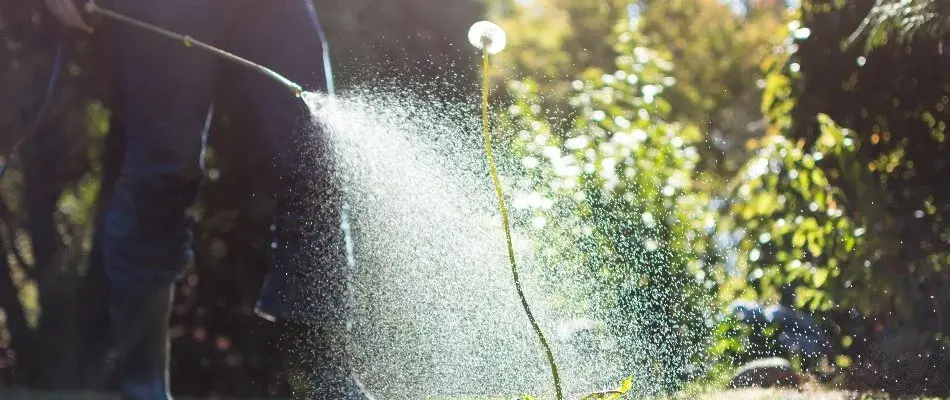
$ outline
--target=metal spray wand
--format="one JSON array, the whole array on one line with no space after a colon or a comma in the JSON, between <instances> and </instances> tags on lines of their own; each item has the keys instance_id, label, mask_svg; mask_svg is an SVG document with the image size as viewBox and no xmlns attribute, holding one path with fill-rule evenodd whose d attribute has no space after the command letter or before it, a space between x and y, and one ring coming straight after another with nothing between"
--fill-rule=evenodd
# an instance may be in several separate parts
<instances>
[{"instance_id":1,"label":"metal spray wand","mask_svg":"<svg viewBox=\"0 0 950 400\"><path fill-rule=\"evenodd\" d=\"M274 71L268 68L218 48L197 40L188 35L179 34L141 21L99 6L92 2L86 2L83 9L88 13L93 14L97 14L124 23L138 27L181 42L187 47L195 46L200 48L234 63L253 69L273 79L289 89L295 96L299 96L303 92L303 88L298 84L293 82Z\"/></svg>"}]
</instances>

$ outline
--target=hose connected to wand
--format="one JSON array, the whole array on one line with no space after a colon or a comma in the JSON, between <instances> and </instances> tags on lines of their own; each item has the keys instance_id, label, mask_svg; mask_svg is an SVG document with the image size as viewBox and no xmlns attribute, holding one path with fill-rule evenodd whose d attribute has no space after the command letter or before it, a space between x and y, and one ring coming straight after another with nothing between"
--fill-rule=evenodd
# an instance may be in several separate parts
<instances>
[{"instance_id":1,"label":"hose connected to wand","mask_svg":"<svg viewBox=\"0 0 950 400\"><path fill-rule=\"evenodd\" d=\"M116 21L141 28L166 37L172 39L182 42L187 47L197 47L212 53L229 61L252 69L269 77L286 87L292 92L294 96L300 96L304 89L298 84L291 81L273 70L221 49L195 39L191 36L177 33L130 17L108 9L101 7L90 1L84 4L84 9L87 13L100 15Z\"/></svg>"},{"instance_id":2,"label":"hose connected to wand","mask_svg":"<svg viewBox=\"0 0 950 400\"><path fill-rule=\"evenodd\" d=\"M181 42L187 47L197 47L209 52L226 60L252 69L274 80L288 89L295 97L299 97L304 91L303 87L272 70L266 67L203 42L197 40L190 36L177 33L133 18L100 6L91 1L84 3L83 9L86 13L99 15L123 23L137 27ZM56 51L52 73L43 102L40 106L37 115L27 128L26 133L14 143L10 150L4 155L0 167L0 180L4 176L12 156L23 142L33 135L38 129L47 109L57 82L60 75L64 58L65 44L61 41Z\"/></svg>"}]
</instances>

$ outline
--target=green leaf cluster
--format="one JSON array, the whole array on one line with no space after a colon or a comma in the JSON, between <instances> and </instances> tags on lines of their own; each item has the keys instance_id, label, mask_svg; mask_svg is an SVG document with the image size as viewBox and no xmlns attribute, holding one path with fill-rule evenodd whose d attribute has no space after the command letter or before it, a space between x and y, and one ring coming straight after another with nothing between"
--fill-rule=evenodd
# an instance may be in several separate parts
<instances>
[{"instance_id":1,"label":"green leaf cluster","mask_svg":"<svg viewBox=\"0 0 950 400\"><path fill-rule=\"evenodd\" d=\"M529 79L512 81L508 87L514 102L499 118L507 131L515 133L512 143L521 160L525 183L514 205L546 239L535 243L553 278L566 271L586 277L591 290L583 301L602 316L613 335L624 339L620 350L626 370L632 372L639 393L674 390L702 371L693 368L705 355L709 326L708 295L714 283L707 276L708 234L715 222L707 195L695 187L695 172L699 156L695 146L702 138L696 126L669 121L670 105L663 93L676 81L670 77L671 63L661 54L644 46L637 24L626 19L616 26L612 39L618 55L613 70L589 68L571 82L570 106L575 117L564 124L566 130L550 123L540 107L536 83Z\"/></svg>"}]
</instances>

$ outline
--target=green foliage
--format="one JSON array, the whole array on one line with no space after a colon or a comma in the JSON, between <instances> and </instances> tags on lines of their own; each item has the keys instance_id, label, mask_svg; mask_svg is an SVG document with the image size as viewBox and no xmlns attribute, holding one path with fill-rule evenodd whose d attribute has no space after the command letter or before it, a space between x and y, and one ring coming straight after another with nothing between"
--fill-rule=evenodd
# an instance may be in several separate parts
<instances>
[{"instance_id":1,"label":"green foliage","mask_svg":"<svg viewBox=\"0 0 950 400\"><path fill-rule=\"evenodd\" d=\"M802 25L793 27L795 31L807 30L817 35L791 33L796 40L773 66L772 98L765 102L766 112L789 140L801 140L815 152L834 155L815 166L816 177L833 189L824 197L845 209L834 227L835 231L859 230L866 236L850 239L847 235L826 237L825 242L835 241L846 252L809 255L838 260L836 266L843 269L840 279L858 284L862 278L871 281L859 291L847 289L832 301L893 321L920 327L922 314L941 308L934 301L948 282L940 277L948 264L948 230L943 222L949 200L943 181L945 139L948 87L934 72L946 67L947 61L933 62L937 46L924 38L912 46L892 43L866 56L853 49L836 50L830 43L840 43L864 17L858 4L837 8L818 7L831 3L816 1L803 5ZM821 248L818 238L809 243L807 234L804 241L815 249ZM839 131L831 119L848 128ZM823 275L816 275L815 283L824 282ZM831 139L840 131L844 138Z\"/></svg>"},{"instance_id":2,"label":"green foliage","mask_svg":"<svg viewBox=\"0 0 950 400\"><path fill-rule=\"evenodd\" d=\"M733 12L725 2L714 0L647 1L642 15L643 31L650 45L667 53L676 65L672 73L677 82L666 92L673 107L673 116L693 123L711 131L717 129L736 135L739 151L744 146L744 139L752 134L744 125L762 118L758 111L759 93L755 83L763 76L758 64L781 39L783 12L779 2L749 2L749 9L744 16Z\"/></svg>"},{"instance_id":3,"label":"green foliage","mask_svg":"<svg viewBox=\"0 0 950 400\"><path fill-rule=\"evenodd\" d=\"M714 222L712 214L704 208L709 199L694 187L694 171L699 157L693 144L702 138L696 127L667 121L671 109L662 92L675 81L668 76L672 65L655 51L645 47L634 23L621 21L613 37L618 58L613 73L592 67L573 81L570 103L576 116L566 132L557 131L540 112L536 85L532 80L512 81L509 87L515 102L501 119L518 137L513 141L528 177L527 193L515 204L534 216L533 225L549 239L536 244L542 257L541 265L551 265L550 277L555 278L567 270L590 279L589 286L598 295L586 300L592 309L606 310L603 317L615 336L624 338L621 353L635 382L650 382L637 390L645 392L676 389L695 372L690 365L705 356L706 323L705 294L711 282L706 279L706 227Z\"/></svg>"},{"instance_id":4,"label":"green foliage","mask_svg":"<svg viewBox=\"0 0 950 400\"><path fill-rule=\"evenodd\" d=\"M538 98L535 102L547 112L546 118L559 131L567 130L568 126L561 126L573 118L573 109L567 102L572 92L570 77L575 77L588 67L611 68L617 55L614 48L606 38L610 37L612 28L626 13L631 1L625 0L579 1L569 0L534 0L530 1L504 0L491 0L488 17L497 22L507 33L509 48L518 50L501 52L493 58L493 62L502 67L493 72L493 80L502 82L512 79L531 79L537 87Z\"/></svg>"},{"instance_id":5,"label":"green foliage","mask_svg":"<svg viewBox=\"0 0 950 400\"><path fill-rule=\"evenodd\" d=\"M741 235L739 275L726 288L724 296L748 296L800 307L832 320L837 353L833 360L839 367L855 367L855 359L869 360L870 343L921 334L942 337L950 328L944 315L950 296L950 284L945 275L950 261L950 233L945 222L950 199L944 182L947 171L945 133L950 89L942 73L948 66L935 39L920 35L912 42L887 36L871 52L841 46L867 17L872 1L845 2L803 1L798 21L789 23L787 44L763 64L768 73L762 106L769 123L768 134L758 145L757 152L732 183L732 216ZM939 385L918 375L884 385L906 385L922 388ZM879 370L881 365L860 364L862 369ZM865 317L869 323L852 321L855 314Z\"/></svg>"},{"instance_id":6,"label":"green foliage","mask_svg":"<svg viewBox=\"0 0 950 400\"><path fill-rule=\"evenodd\" d=\"M701 168L714 176L728 177L745 161L748 154L745 147L746 142L761 135L760 91L758 85L763 76L759 63L781 39L780 35L784 13L780 2L747 2L749 9L744 15L734 12L725 2L717 0L664 0L646 2L642 17L643 31L650 46L666 53L675 64L671 74L677 81L666 92L673 110L671 117L677 120L690 122L700 127L707 140L697 146L702 157Z\"/></svg>"},{"instance_id":7,"label":"green foliage","mask_svg":"<svg viewBox=\"0 0 950 400\"><path fill-rule=\"evenodd\" d=\"M844 191L829 180L828 174L848 175L851 183L867 181L867 177L854 160L858 140L853 133L834 124L827 115L818 115L822 134L811 148L804 149L804 141L793 142L784 136L769 136L763 139L761 147L735 180L731 212L744 233L740 246L740 268L759 298L790 302L797 307L812 311L831 311L834 306L856 307L869 312L876 297L873 268L862 266L861 252L865 249L867 225L861 220L855 221L853 210L857 205L846 197ZM871 288L855 292L853 287ZM792 288L793 292L782 293L785 288Z\"/></svg>"},{"instance_id":8,"label":"green foliage","mask_svg":"<svg viewBox=\"0 0 950 400\"><path fill-rule=\"evenodd\" d=\"M512 79L532 79L538 87L539 105L548 111L548 119L558 131L568 129L557 125L574 119L575 109L565 102L571 97L570 81L562 78L578 76L589 67L612 69L616 57L620 55L606 38L611 36L610 28L633 15L639 20L642 45L660 52L664 58L673 61L675 65L669 75L677 82L667 88L665 97L671 106L670 119L687 122L698 127L707 140L698 144L697 149L703 157L700 167L705 171L728 173L734 171L745 158L745 141L761 133L757 124L761 119L757 81L763 76L757 64L781 40L780 31L784 14L779 2L749 2L750 10L744 15L737 14L719 0L634 1L595 1L534 0L529 2L498 0L492 18L500 19L509 36L510 46L519 50L503 53L498 60L506 68L498 73Z\"/></svg>"},{"instance_id":9,"label":"green foliage","mask_svg":"<svg viewBox=\"0 0 950 400\"><path fill-rule=\"evenodd\" d=\"M709 386L724 388L731 377L735 367L750 361L766 357L785 356L780 350L777 339L778 333L778 327L773 324L762 326L750 326L743 323L734 316L728 315L718 323L713 333L715 340L710 352L716 362L709 374L700 381L707 381Z\"/></svg>"},{"instance_id":10,"label":"green foliage","mask_svg":"<svg viewBox=\"0 0 950 400\"><path fill-rule=\"evenodd\" d=\"M857 29L846 39L845 44L850 45L863 39L865 45L863 49L867 52L884 46L889 39L895 39L900 44L907 44L920 37L940 37L950 26L950 10L945 2L934 0L878 0Z\"/></svg>"},{"instance_id":11,"label":"green foliage","mask_svg":"<svg viewBox=\"0 0 950 400\"><path fill-rule=\"evenodd\" d=\"M507 74L512 76L544 78L545 83L557 85L563 83L560 77L571 76L584 67L610 67L615 56L614 49L605 38L610 37L613 24L625 16L629 2L625 0L611 0L594 2L561 0L539 0L527 2L497 0L490 9L490 18L498 20L512 41L511 45L519 51L499 53L497 61L508 69Z\"/></svg>"}]
</instances>

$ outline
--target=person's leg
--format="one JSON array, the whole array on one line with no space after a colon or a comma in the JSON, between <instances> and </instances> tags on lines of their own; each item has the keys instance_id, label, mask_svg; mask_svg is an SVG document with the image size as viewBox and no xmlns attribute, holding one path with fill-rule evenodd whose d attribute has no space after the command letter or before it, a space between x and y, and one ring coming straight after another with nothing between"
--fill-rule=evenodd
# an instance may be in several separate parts
<instances>
[{"instance_id":1,"label":"person's leg","mask_svg":"<svg viewBox=\"0 0 950 400\"><path fill-rule=\"evenodd\" d=\"M112 23L117 86L117 103L123 124L120 128L124 135L124 155L121 168L103 225L103 259L110 286L109 310L119 349L120 390L126 399L168 399L168 324L175 280L182 274L191 255L191 230L194 222L188 211L195 201L201 181L204 140L219 60L208 54L139 28ZM225 14L213 0L113 0L111 6L118 12L177 32L187 32L206 41L215 41L217 20Z\"/></svg>"},{"instance_id":2,"label":"person's leg","mask_svg":"<svg viewBox=\"0 0 950 400\"><path fill-rule=\"evenodd\" d=\"M227 80L236 86L246 105L253 129L260 133L264 149L274 157L268 174L276 183L276 208L268 259L269 269L256 310L264 318L278 321L284 336L290 378L295 397L314 399L368 399L351 377L345 361L345 297L347 264L342 226L342 198L335 181L327 136L314 123L303 101L272 80L240 67L227 67ZM326 44L312 4L307 0L249 0L229 32L228 40L237 54L271 68L310 91L329 93L332 88Z\"/></svg>"},{"instance_id":3,"label":"person's leg","mask_svg":"<svg viewBox=\"0 0 950 400\"><path fill-rule=\"evenodd\" d=\"M110 321L108 309L109 291L109 283L106 275L102 252L104 232L104 225L108 201L113 197L115 185L122 163L123 148L122 131L118 128L122 125L117 112L110 117L111 128L104 141L101 163L100 190L96 204L92 245L89 256L88 267L79 287L81 307L80 322L80 339L81 345L78 360L81 387L90 390L104 390L112 372L108 362L108 354L114 343L110 329Z\"/></svg>"}]
</instances>

